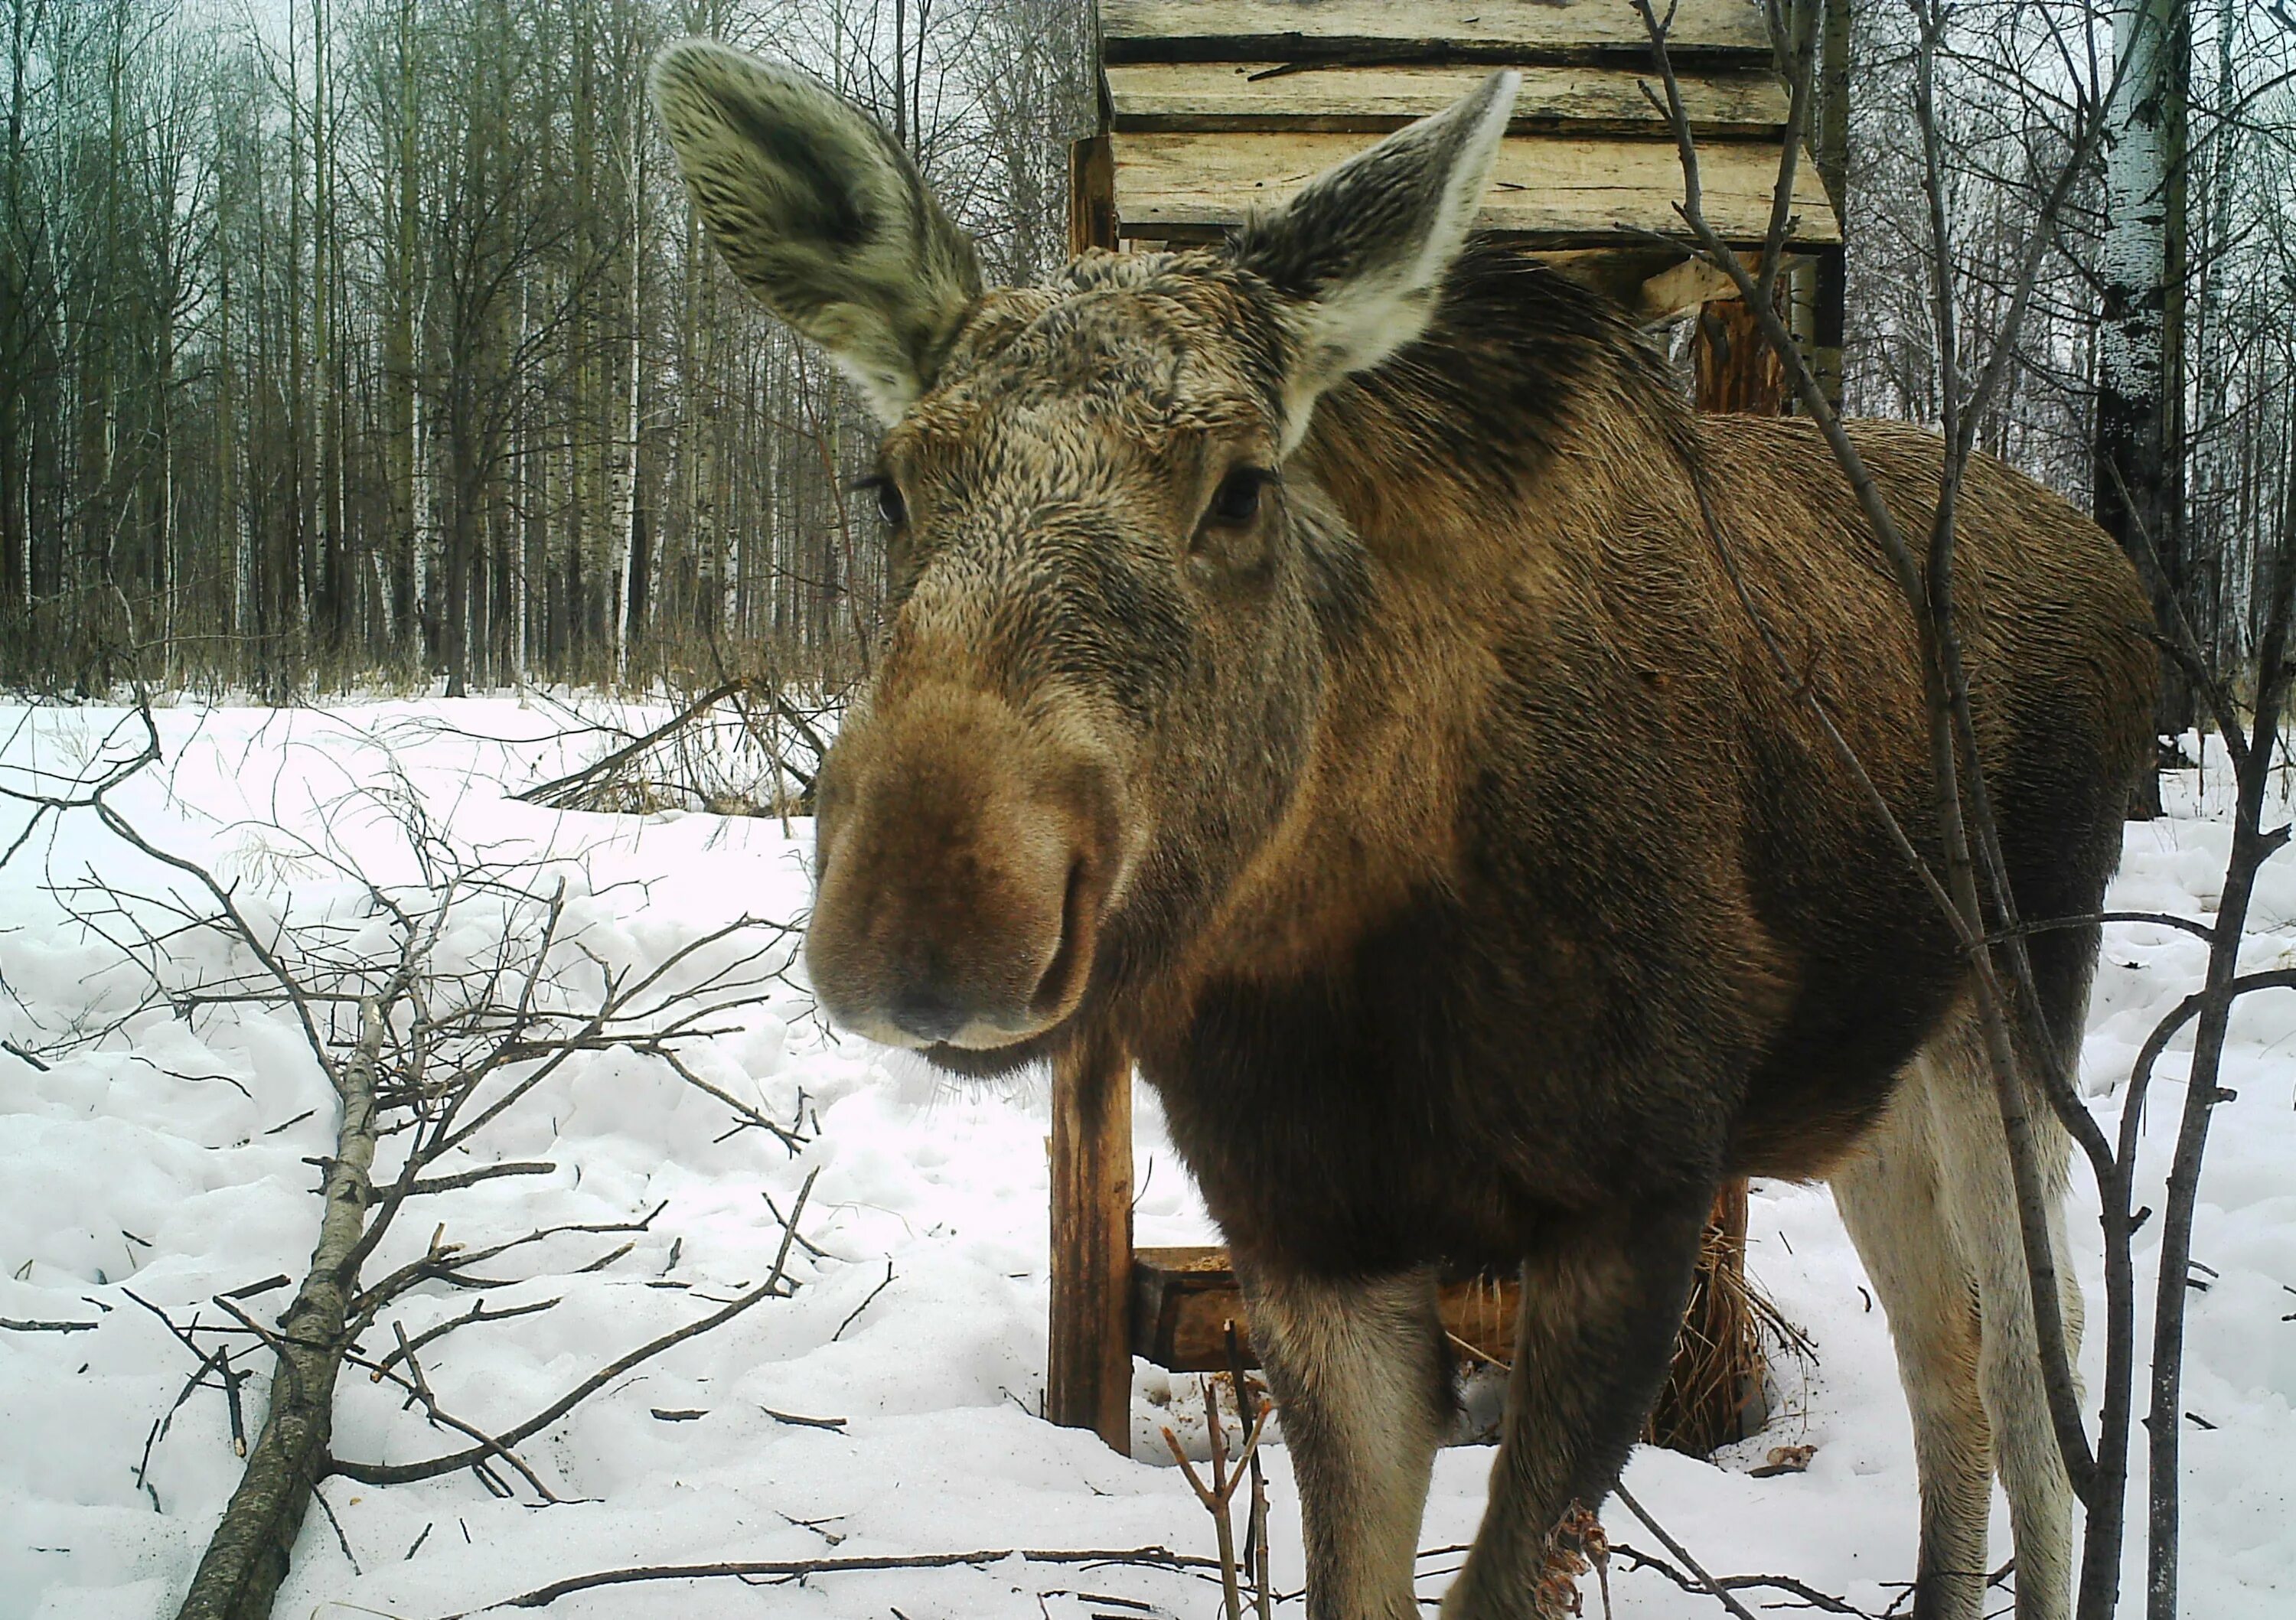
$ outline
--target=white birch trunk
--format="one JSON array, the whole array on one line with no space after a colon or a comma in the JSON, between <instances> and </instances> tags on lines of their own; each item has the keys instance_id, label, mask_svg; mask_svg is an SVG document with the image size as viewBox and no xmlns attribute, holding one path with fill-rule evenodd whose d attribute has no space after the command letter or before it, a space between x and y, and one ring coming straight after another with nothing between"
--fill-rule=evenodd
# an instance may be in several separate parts
<instances>
[{"instance_id":1,"label":"white birch trunk","mask_svg":"<svg viewBox=\"0 0 2296 1620\"><path fill-rule=\"evenodd\" d=\"M2131 400L2157 400L2162 389L2161 288L2167 270L2168 143L2163 140L2169 62L2167 46L2174 0L2124 0L2112 17L2118 86L2109 106L2105 179L2108 222L2100 260L2112 312L2099 330L2099 382L2108 391ZM2111 292L2124 293L2119 309L2112 309Z\"/></svg>"},{"instance_id":2,"label":"white birch trunk","mask_svg":"<svg viewBox=\"0 0 2296 1620\"><path fill-rule=\"evenodd\" d=\"M433 503L430 440L431 431L423 391L415 389L412 404L414 449L411 482L413 498L410 524L412 594L418 622L422 619L430 586L427 527Z\"/></svg>"},{"instance_id":3,"label":"white birch trunk","mask_svg":"<svg viewBox=\"0 0 2296 1620\"><path fill-rule=\"evenodd\" d=\"M632 116L626 172L630 194L625 372L609 474L611 594L607 631L612 680L619 684L626 675L627 622L633 549L638 429L641 298L641 263L644 183L642 157L644 148L638 119Z\"/></svg>"},{"instance_id":4,"label":"white birch trunk","mask_svg":"<svg viewBox=\"0 0 2296 1620\"><path fill-rule=\"evenodd\" d=\"M528 413L521 409L512 430L518 448L510 459L514 495L505 521L504 544L510 575L511 651L511 683L523 690L531 666L529 631L529 523L526 514L534 498L529 455L533 435ZM523 354L530 339L530 280L521 278L517 353Z\"/></svg>"}]
</instances>

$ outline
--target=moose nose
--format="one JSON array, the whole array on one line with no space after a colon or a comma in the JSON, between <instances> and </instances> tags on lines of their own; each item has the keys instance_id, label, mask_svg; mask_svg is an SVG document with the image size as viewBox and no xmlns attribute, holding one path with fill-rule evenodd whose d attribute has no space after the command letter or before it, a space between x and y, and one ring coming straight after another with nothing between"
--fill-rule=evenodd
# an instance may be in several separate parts
<instances>
[{"instance_id":1,"label":"moose nose","mask_svg":"<svg viewBox=\"0 0 2296 1620\"><path fill-rule=\"evenodd\" d=\"M898 1028L928 1044L944 1042L971 1021L972 1014L957 1001L935 986L909 986L896 992L887 1008L887 1016Z\"/></svg>"},{"instance_id":2,"label":"moose nose","mask_svg":"<svg viewBox=\"0 0 2296 1620\"><path fill-rule=\"evenodd\" d=\"M1082 999L1113 877L1118 781L1107 763L1067 736L1040 731L999 697L940 684L850 724L824 767L816 832L818 887L805 952L814 987L832 1019L857 1033L895 1044L981 1051L1019 1044L1064 1019Z\"/></svg>"}]
</instances>

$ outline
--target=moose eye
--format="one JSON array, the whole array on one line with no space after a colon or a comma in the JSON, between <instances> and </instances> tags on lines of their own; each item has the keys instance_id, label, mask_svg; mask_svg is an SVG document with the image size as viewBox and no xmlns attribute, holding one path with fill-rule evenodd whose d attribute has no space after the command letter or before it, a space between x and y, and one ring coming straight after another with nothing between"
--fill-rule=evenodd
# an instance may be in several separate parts
<instances>
[{"instance_id":1,"label":"moose eye","mask_svg":"<svg viewBox=\"0 0 2296 1620\"><path fill-rule=\"evenodd\" d=\"M1250 521L1259 512L1262 488L1273 476L1264 469L1243 467L1227 472L1216 491L1207 514L1212 520L1227 524L1242 524Z\"/></svg>"},{"instance_id":2,"label":"moose eye","mask_svg":"<svg viewBox=\"0 0 2296 1620\"><path fill-rule=\"evenodd\" d=\"M853 487L857 490L873 493L881 517L889 527L899 528L906 521L907 516L906 505L898 487L890 476L880 474L858 479Z\"/></svg>"}]
</instances>

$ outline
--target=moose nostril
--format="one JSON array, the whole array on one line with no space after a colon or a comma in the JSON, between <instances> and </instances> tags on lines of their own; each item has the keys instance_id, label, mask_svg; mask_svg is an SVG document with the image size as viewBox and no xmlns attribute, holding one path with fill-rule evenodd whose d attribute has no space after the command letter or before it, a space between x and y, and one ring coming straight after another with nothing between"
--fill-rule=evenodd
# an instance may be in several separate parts
<instances>
[{"instance_id":1,"label":"moose nostril","mask_svg":"<svg viewBox=\"0 0 2296 1620\"><path fill-rule=\"evenodd\" d=\"M1047 1011L1063 998L1073 973L1073 964L1082 945L1083 913L1087 871L1086 861L1080 856L1072 860L1064 888L1061 928L1053 957L1041 974L1031 1000L1032 1008L1040 1012Z\"/></svg>"},{"instance_id":2,"label":"moose nostril","mask_svg":"<svg viewBox=\"0 0 2296 1620\"><path fill-rule=\"evenodd\" d=\"M943 1041L956 1032L967 1019L964 1010L952 999L932 988L910 988L898 993L887 1011L891 1022L908 1034L924 1041Z\"/></svg>"}]
</instances>

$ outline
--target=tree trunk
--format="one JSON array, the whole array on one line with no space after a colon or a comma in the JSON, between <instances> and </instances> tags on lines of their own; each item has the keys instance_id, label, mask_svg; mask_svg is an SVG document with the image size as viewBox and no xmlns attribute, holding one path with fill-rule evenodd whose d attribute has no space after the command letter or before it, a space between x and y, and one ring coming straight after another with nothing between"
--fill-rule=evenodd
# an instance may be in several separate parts
<instances>
[{"instance_id":1,"label":"tree trunk","mask_svg":"<svg viewBox=\"0 0 2296 1620\"><path fill-rule=\"evenodd\" d=\"M1815 155L1819 175L1838 215L1846 215L1849 165L1852 34L1850 0L1821 0L1824 7L1819 37L1820 61L1816 88Z\"/></svg>"},{"instance_id":2,"label":"tree trunk","mask_svg":"<svg viewBox=\"0 0 2296 1620\"><path fill-rule=\"evenodd\" d=\"M414 0L401 0L396 20L397 127L394 130L389 306L383 331L384 453L390 505L389 617L393 631L392 657L404 664L420 666L424 658L419 618L422 503L419 488L416 394L417 237L419 126L416 114Z\"/></svg>"},{"instance_id":3,"label":"tree trunk","mask_svg":"<svg viewBox=\"0 0 2296 1620\"><path fill-rule=\"evenodd\" d=\"M644 140L634 110L630 126L627 171L631 197L624 268L627 327L621 354L620 397L616 405L609 479L609 563L611 583L608 626L609 678L619 683L626 675L628 636L633 627L631 575L635 558L633 534L636 514L642 315L642 212Z\"/></svg>"},{"instance_id":4,"label":"tree trunk","mask_svg":"<svg viewBox=\"0 0 2296 1620\"><path fill-rule=\"evenodd\" d=\"M470 424L460 421L449 426L454 490L445 566L446 581L442 630L447 677L447 698L468 696L470 671L471 586L475 563L475 542L483 496L483 479Z\"/></svg>"},{"instance_id":5,"label":"tree trunk","mask_svg":"<svg viewBox=\"0 0 2296 1620\"><path fill-rule=\"evenodd\" d=\"M2119 82L2108 115L2111 129L2105 168L2107 212L2094 461L2094 512L2152 584L2157 612L2185 596L2180 428L2184 245L2185 174L2184 128L2191 53L2188 0L2128 0L2113 19ZM2192 696L2180 667L2165 656L2156 729L2173 736L2192 724ZM2159 812L2158 778L2148 776L2139 814Z\"/></svg>"}]
</instances>

